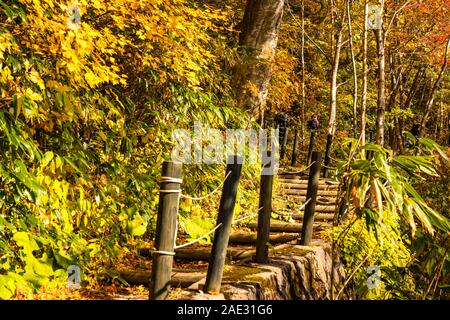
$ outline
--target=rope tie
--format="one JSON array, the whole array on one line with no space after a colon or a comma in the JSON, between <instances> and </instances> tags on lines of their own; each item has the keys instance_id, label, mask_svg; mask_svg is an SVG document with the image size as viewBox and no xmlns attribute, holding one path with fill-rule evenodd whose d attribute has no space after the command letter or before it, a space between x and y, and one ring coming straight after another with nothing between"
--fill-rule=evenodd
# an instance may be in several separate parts
<instances>
[{"instance_id":1,"label":"rope tie","mask_svg":"<svg viewBox=\"0 0 450 320\"><path fill-rule=\"evenodd\" d=\"M158 191L161 193L179 193L182 191L179 189L167 190L161 189Z\"/></svg>"},{"instance_id":2,"label":"rope tie","mask_svg":"<svg viewBox=\"0 0 450 320\"><path fill-rule=\"evenodd\" d=\"M167 176L162 176L157 179L158 184L167 183L176 183L180 184L182 183L182 179L180 178L171 177Z\"/></svg>"},{"instance_id":3,"label":"rope tie","mask_svg":"<svg viewBox=\"0 0 450 320\"><path fill-rule=\"evenodd\" d=\"M166 176L162 176L157 179L158 184L161 185L164 183L175 183L180 184L182 183L182 179L181 178L177 178ZM162 193L180 193L181 191L181 189L172 189L166 190L168 189L160 189L159 192Z\"/></svg>"},{"instance_id":4,"label":"rope tie","mask_svg":"<svg viewBox=\"0 0 450 320\"><path fill-rule=\"evenodd\" d=\"M152 254L158 254L162 255L175 256L175 252L166 251L158 250L154 250L153 249Z\"/></svg>"}]
</instances>

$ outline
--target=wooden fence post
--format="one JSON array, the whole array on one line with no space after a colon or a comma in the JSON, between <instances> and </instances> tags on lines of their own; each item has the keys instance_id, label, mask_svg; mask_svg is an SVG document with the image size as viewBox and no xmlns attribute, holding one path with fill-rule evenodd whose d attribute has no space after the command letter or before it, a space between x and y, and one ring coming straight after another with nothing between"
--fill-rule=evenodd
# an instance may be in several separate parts
<instances>
[{"instance_id":1,"label":"wooden fence post","mask_svg":"<svg viewBox=\"0 0 450 320\"><path fill-rule=\"evenodd\" d=\"M162 167L162 175L160 183L160 191L156 231L155 246L155 250L152 255L152 268L149 293L150 299L157 300L162 300L167 298L170 290L170 284L174 252L175 239L177 231L176 231L180 188L182 172L182 163L179 162L165 161Z\"/></svg>"},{"instance_id":2,"label":"wooden fence post","mask_svg":"<svg viewBox=\"0 0 450 320\"><path fill-rule=\"evenodd\" d=\"M307 166L309 166L311 164L312 160L312 155L314 148L315 144L316 130L312 129L314 130L311 130L309 146L307 160Z\"/></svg>"},{"instance_id":3,"label":"wooden fence post","mask_svg":"<svg viewBox=\"0 0 450 320\"><path fill-rule=\"evenodd\" d=\"M322 157L322 152L314 151L312 154L312 161L313 165L311 166L309 175L307 192L306 201L310 200L305 207L301 238L300 243L302 245L307 245L311 242L313 230L314 217L316 202L320 173Z\"/></svg>"},{"instance_id":4,"label":"wooden fence post","mask_svg":"<svg viewBox=\"0 0 450 320\"><path fill-rule=\"evenodd\" d=\"M328 177L328 170L331 164L331 152L332 146L331 148L333 136L329 134L327 136L327 141L326 146L324 163L323 170L323 177L326 178Z\"/></svg>"},{"instance_id":5,"label":"wooden fence post","mask_svg":"<svg viewBox=\"0 0 450 320\"><path fill-rule=\"evenodd\" d=\"M299 130L295 129L294 134L294 138L292 154L291 159L291 166L294 167L296 166L297 154L297 145L298 135L298 131Z\"/></svg>"},{"instance_id":6,"label":"wooden fence post","mask_svg":"<svg viewBox=\"0 0 450 320\"><path fill-rule=\"evenodd\" d=\"M260 186L258 221L257 229L256 252L256 262L261 263L266 263L268 262L270 226L271 213L272 209L272 196L273 176L273 172L268 172L271 174L261 174L260 181ZM263 163L263 168L270 168L272 164L270 159L271 157L271 152L267 151L268 158L266 163ZM265 171L270 171L268 170L262 170Z\"/></svg>"},{"instance_id":7,"label":"wooden fence post","mask_svg":"<svg viewBox=\"0 0 450 320\"><path fill-rule=\"evenodd\" d=\"M220 290L227 249L232 222L235 203L242 166L243 158L235 156L229 156L228 163L226 170L226 177L230 171L231 172L224 184L222 192L218 216L217 223L221 225L215 232L207 274L203 292L219 292Z\"/></svg>"}]
</instances>

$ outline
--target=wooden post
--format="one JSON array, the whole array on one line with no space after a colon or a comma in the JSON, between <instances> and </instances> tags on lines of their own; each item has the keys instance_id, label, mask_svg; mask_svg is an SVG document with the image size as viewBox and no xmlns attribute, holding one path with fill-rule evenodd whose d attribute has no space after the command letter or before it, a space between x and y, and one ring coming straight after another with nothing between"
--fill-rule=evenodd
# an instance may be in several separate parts
<instances>
[{"instance_id":1,"label":"wooden post","mask_svg":"<svg viewBox=\"0 0 450 320\"><path fill-rule=\"evenodd\" d=\"M257 233L256 250L256 262L261 263L266 263L268 262L270 226L271 213L272 207L272 196L273 176L273 172L269 172L272 174L261 175L260 180L259 210L258 217ZM270 157L271 159L271 154L269 150L267 153L268 157L267 162L262 164L264 168L270 168L271 164ZM265 171L270 171L268 170L262 170Z\"/></svg>"},{"instance_id":2,"label":"wooden post","mask_svg":"<svg viewBox=\"0 0 450 320\"><path fill-rule=\"evenodd\" d=\"M297 152L297 145L298 135L298 131L299 130L295 129L294 134L294 138L292 154L291 159L291 165L292 167L296 166Z\"/></svg>"},{"instance_id":3,"label":"wooden post","mask_svg":"<svg viewBox=\"0 0 450 320\"><path fill-rule=\"evenodd\" d=\"M348 205L346 200L344 196L339 205L338 214L338 219L339 223L345 223L347 219L348 213Z\"/></svg>"},{"instance_id":4,"label":"wooden post","mask_svg":"<svg viewBox=\"0 0 450 320\"><path fill-rule=\"evenodd\" d=\"M308 154L307 161L307 165L308 167L311 163L312 159L312 154L314 149L316 133L316 130L311 130L310 139Z\"/></svg>"},{"instance_id":5,"label":"wooden post","mask_svg":"<svg viewBox=\"0 0 450 320\"><path fill-rule=\"evenodd\" d=\"M228 160L228 164L226 170L226 175L231 172L223 186L217 222L217 223L222 225L216 230L213 242L206 280L203 292L219 292L220 290L222 278L230 232L232 222L235 203L242 166L242 158L235 156L231 156Z\"/></svg>"},{"instance_id":6,"label":"wooden post","mask_svg":"<svg viewBox=\"0 0 450 320\"><path fill-rule=\"evenodd\" d=\"M328 177L328 168L330 167L331 161L331 149L333 137L332 135L328 135L327 138L326 148L325 153L325 159L323 169L323 177L326 178Z\"/></svg>"},{"instance_id":7,"label":"wooden post","mask_svg":"<svg viewBox=\"0 0 450 320\"><path fill-rule=\"evenodd\" d=\"M157 300L162 300L167 298L170 290L170 285L172 270L176 232L178 208L179 204L179 198L182 170L182 163L179 162L165 161L162 167L162 175L160 185L160 191L156 231L155 245L156 251L153 252L152 259L152 268L149 293L150 299Z\"/></svg>"},{"instance_id":8,"label":"wooden post","mask_svg":"<svg viewBox=\"0 0 450 320\"><path fill-rule=\"evenodd\" d=\"M308 182L308 186L306 200L311 199L309 203L305 207L301 238L300 243L302 245L307 245L311 242L313 230L314 216L318 188L322 157L322 152L316 151L312 153L312 160L313 164L310 169Z\"/></svg>"},{"instance_id":9,"label":"wooden post","mask_svg":"<svg viewBox=\"0 0 450 320\"><path fill-rule=\"evenodd\" d=\"M288 145L288 139L289 129L287 126L285 129L285 133L283 141L282 149L281 150L282 154L280 154L280 160L281 162L282 158L283 160L286 153L287 143Z\"/></svg>"}]
</instances>

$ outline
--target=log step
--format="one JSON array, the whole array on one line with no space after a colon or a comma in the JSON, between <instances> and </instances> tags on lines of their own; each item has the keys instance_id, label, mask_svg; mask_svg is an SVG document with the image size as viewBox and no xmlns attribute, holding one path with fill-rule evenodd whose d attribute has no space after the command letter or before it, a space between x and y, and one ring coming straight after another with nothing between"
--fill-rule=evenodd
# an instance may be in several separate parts
<instances>
[{"instance_id":1,"label":"log step","mask_svg":"<svg viewBox=\"0 0 450 320\"><path fill-rule=\"evenodd\" d=\"M229 243L240 244L256 244L257 233L255 232L247 233L249 232L235 232L230 235ZM298 234L287 233L289 234L271 234L269 238L269 243L272 244L286 243L299 238Z\"/></svg>"},{"instance_id":2,"label":"log step","mask_svg":"<svg viewBox=\"0 0 450 320\"><path fill-rule=\"evenodd\" d=\"M300 234L302 229L303 224L301 223L291 223L275 222L271 222L270 225L270 232L278 232L293 233ZM324 224L319 223L315 223L314 225L314 229L317 230L322 230L324 226ZM257 228L257 223L249 223L247 226L251 229L256 230Z\"/></svg>"},{"instance_id":3,"label":"log step","mask_svg":"<svg viewBox=\"0 0 450 320\"><path fill-rule=\"evenodd\" d=\"M308 184L308 180L306 179L294 179L282 178L278 178L278 182L279 181L283 183L288 183L303 184L307 185ZM338 181L328 180L321 179L320 181L319 179L319 185L325 185L334 186L338 186L339 184L339 182Z\"/></svg>"},{"instance_id":4,"label":"log step","mask_svg":"<svg viewBox=\"0 0 450 320\"><path fill-rule=\"evenodd\" d=\"M321 196L316 199L316 204L331 205L335 205L336 203L336 197L334 196ZM297 202L300 204L304 203L306 200L306 194L305 196L291 195L286 195L288 196L283 198L286 199Z\"/></svg>"},{"instance_id":5,"label":"log step","mask_svg":"<svg viewBox=\"0 0 450 320\"><path fill-rule=\"evenodd\" d=\"M301 232L302 228L302 223L289 223L271 222L270 225L270 232L278 232L295 233L299 234ZM257 229L257 223L248 223L247 226L249 228L255 230Z\"/></svg>"},{"instance_id":6,"label":"log step","mask_svg":"<svg viewBox=\"0 0 450 320\"><path fill-rule=\"evenodd\" d=\"M278 193L278 194L283 195L295 195L306 196L307 194L307 190L297 189L286 189L282 190L280 189ZM337 197L338 194L337 191L333 190L320 190L319 188L317 195L321 197Z\"/></svg>"},{"instance_id":7,"label":"log step","mask_svg":"<svg viewBox=\"0 0 450 320\"><path fill-rule=\"evenodd\" d=\"M280 185L280 186L278 189L278 190L283 191L294 191L307 190L307 187L302 185ZM328 191L333 192L336 194L338 193L338 189L336 188L330 188L327 186L319 186L318 189L318 191Z\"/></svg>"},{"instance_id":8,"label":"log step","mask_svg":"<svg viewBox=\"0 0 450 320\"><path fill-rule=\"evenodd\" d=\"M315 213L314 216L314 220L333 220L334 218L334 214L319 213ZM298 214L294 214L290 217L295 220L302 220L304 216L304 213L300 213Z\"/></svg>"},{"instance_id":9,"label":"log step","mask_svg":"<svg viewBox=\"0 0 450 320\"><path fill-rule=\"evenodd\" d=\"M209 261L210 254L212 246L207 246L205 247L190 247L180 248L175 250L176 254L174 258L183 260L204 261ZM227 257L234 261L245 259L250 257L255 254L256 254L256 250L247 250L229 247L227 249ZM145 257L152 257L152 251L148 248L138 248L138 254Z\"/></svg>"},{"instance_id":10,"label":"log step","mask_svg":"<svg viewBox=\"0 0 450 320\"><path fill-rule=\"evenodd\" d=\"M336 205L316 205L315 208L315 212L328 213L326 212L334 213L336 208Z\"/></svg>"},{"instance_id":11,"label":"log step","mask_svg":"<svg viewBox=\"0 0 450 320\"><path fill-rule=\"evenodd\" d=\"M318 213L316 212L314 216L315 221L318 220L333 220L334 218L334 213ZM280 212L284 216L291 214L290 215L291 218L295 220L302 220L304 215L304 213L294 213L290 214L289 212L286 212L280 211ZM272 213L275 214L276 216L276 213Z\"/></svg>"},{"instance_id":12,"label":"log step","mask_svg":"<svg viewBox=\"0 0 450 320\"><path fill-rule=\"evenodd\" d=\"M316 205L315 208L315 212L318 213L332 213L334 214L336 207L335 205Z\"/></svg>"},{"instance_id":13,"label":"log step","mask_svg":"<svg viewBox=\"0 0 450 320\"><path fill-rule=\"evenodd\" d=\"M185 270L174 270L171 277L170 284L175 287L187 288L194 283L199 281L206 276L206 272L202 272L196 271L188 272ZM119 272L119 277L126 281L129 285L143 285L148 287L150 283L151 274L151 270L141 271L129 271L123 270Z\"/></svg>"},{"instance_id":14,"label":"log step","mask_svg":"<svg viewBox=\"0 0 450 320\"><path fill-rule=\"evenodd\" d=\"M307 189L307 184L288 183L281 183L280 187L284 189ZM318 189L321 190L337 190L339 186L333 185L319 184Z\"/></svg>"}]
</instances>

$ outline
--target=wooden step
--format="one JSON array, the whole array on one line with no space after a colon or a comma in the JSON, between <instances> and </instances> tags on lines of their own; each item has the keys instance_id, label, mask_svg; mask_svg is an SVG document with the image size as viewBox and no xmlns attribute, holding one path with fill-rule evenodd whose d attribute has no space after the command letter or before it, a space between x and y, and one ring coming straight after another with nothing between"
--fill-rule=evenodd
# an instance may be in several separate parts
<instances>
[{"instance_id":1,"label":"wooden step","mask_svg":"<svg viewBox=\"0 0 450 320\"><path fill-rule=\"evenodd\" d=\"M270 232L274 232L295 233L301 233L303 225L302 223L291 223L275 222L271 222L270 225ZM329 226L329 224L315 222L314 225L314 229L317 230L322 230L324 226ZM251 229L256 230L257 228L257 223L249 223L247 226Z\"/></svg>"},{"instance_id":2,"label":"wooden step","mask_svg":"<svg viewBox=\"0 0 450 320\"><path fill-rule=\"evenodd\" d=\"M315 208L315 212L318 213L334 213L336 208L336 205L316 205ZM295 211L295 208L294 209Z\"/></svg>"},{"instance_id":3,"label":"wooden step","mask_svg":"<svg viewBox=\"0 0 450 320\"><path fill-rule=\"evenodd\" d=\"M320 204L316 204L315 209L316 213L334 213L336 208L336 206L335 204L327 205ZM292 210L288 207L278 206L278 210L276 211L288 210ZM300 207L301 205L302 207L304 202L299 202L301 203L294 203L294 205ZM295 207L291 207L294 212L296 209Z\"/></svg>"},{"instance_id":4,"label":"wooden step","mask_svg":"<svg viewBox=\"0 0 450 320\"><path fill-rule=\"evenodd\" d=\"M293 213L294 210L289 211L289 209L285 209L286 211L281 210L277 211L284 217L288 216L292 219L297 220L302 220L304 215L304 212L298 213ZM318 213L316 212L314 216L315 220L329 220L327 221L335 219L334 218L334 213ZM277 213L273 212L274 215L277 215Z\"/></svg>"},{"instance_id":5,"label":"wooden step","mask_svg":"<svg viewBox=\"0 0 450 320\"><path fill-rule=\"evenodd\" d=\"M316 205L315 208L315 212L326 213L331 212L329 213L334 213L336 209L336 205Z\"/></svg>"},{"instance_id":6,"label":"wooden step","mask_svg":"<svg viewBox=\"0 0 450 320\"><path fill-rule=\"evenodd\" d=\"M186 288L205 277L207 272L193 271L185 271L181 269L176 271L176 269L172 271L170 282L171 286ZM140 285L149 286L150 282L151 274L151 270L147 270L143 271L139 270L134 271L130 270L120 270L119 273L120 278L124 279L128 284L133 285Z\"/></svg>"},{"instance_id":7,"label":"wooden step","mask_svg":"<svg viewBox=\"0 0 450 320\"><path fill-rule=\"evenodd\" d=\"M278 180L279 181L283 183L288 183L303 184L307 185L308 184L308 180L306 179L292 179L284 178L279 177ZM321 179L320 181L319 179L319 185L325 185L334 186L338 186L339 184L339 182L332 180L325 179Z\"/></svg>"},{"instance_id":8,"label":"wooden step","mask_svg":"<svg viewBox=\"0 0 450 320\"><path fill-rule=\"evenodd\" d=\"M334 213L332 214L321 213L317 213L314 215L314 219L317 220L333 220L334 218ZM295 220L302 220L304 216L304 213L300 213L298 214L294 214L290 217Z\"/></svg>"},{"instance_id":9,"label":"wooden step","mask_svg":"<svg viewBox=\"0 0 450 320\"><path fill-rule=\"evenodd\" d=\"M278 198L276 198L279 202L283 203L287 201L288 203L293 202L299 206L301 206L305 201L306 203L306 196L290 195L285 195L282 199ZM329 197L319 196L316 201L316 205L335 205L336 203L336 197Z\"/></svg>"},{"instance_id":10,"label":"wooden step","mask_svg":"<svg viewBox=\"0 0 450 320\"><path fill-rule=\"evenodd\" d=\"M319 204L335 204L337 195L317 195L316 201L319 202L324 202ZM299 195L295 194L293 195L286 194L286 192L284 191L280 191L279 195L283 196L283 195L288 197L289 198L294 198L295 200L299 200L306 201L306 194L304 195Z\"/></svg>"},{"instance_id":11,"label":"wooden step","mask_svg":"<svg viewBox=\"0 0 450 320\"><path fill-rule=\"evenodd\" d=\"M280 188L287 189L302 189L306 190L308 186L306 184L288 183L282 183L281 185L280 183ZM319 184L318 189L319 190L337 190L339 186L333 185Z\"/></svg>"},{"instance_id":12,"label":"wooden step","mask_svg":"<svg viewBox=\"0 0 450 320\"><path fill-rule=\"evenodd\" d=\"M291 223L275 222L271 222L270 225L270 232L277 232L296 233L300 233L302 229L302 223ZM246 225L249 228L255 230L257 229L257 223L250 223Z\"/></svg>"},{"instance_id":13,"label":"wooden step","mask_svg":"<svg viewBox=\"0 0 450 320\"><path fill-rule=\"evenodd\" d=\"M293 195L306 196L307 194L307 190L299 189L281 189L276 193L279 195ZM336 190L320 190L319 188L317 195L320 197L334 197L336 198L338 194Z\"/></svg>"},{"instance_id":14,"label":"wooden step","mask_svg":"<svg viewBox=\"0 0 450 320\"><path fill-rule=\"evenodd\" d=\"M282 180L291 180L298 181L306 183L308 182L308 177L295 177L291 178L284 176L282 176L277 179ZM325 178L320 178L319 181L319 183L335 184L339 184L339 181L333 179Z\"/></svg>"},{"instance_id":15,"label":"wooden step","mask_svg":"<svg viewBox=\"0 0 450 320\"><path fill-rule=\"evenodd\" d=\"M298 174L294 175L290 174L285 174L281 172L282 173L278 173L279 180L280 179L299 179L306 178L307 180L309 172L307 172L303 174Z\"/></svg>"},{"instance_id":16,"label":"wooden step","mask_svg":"<svg viewBox=\"0 0 450 320\"><path fill-rule=\"evenodd\" d=\"M257 233L255 232L247 233L249 232L234 232L230 234L229 243L242 244L256 244ZM269 240L269 244L276 244L289 242L293 240L298 239L298 234L286 233L280 234L274 234L270 235Z\"/></svg>"},{"instance_id":17,"label":"wooden step","mask_svg":"<svg viewBox=\"0 0 450 320\"><path fill-rule=\"evenodd\" d=\"M175 249L175 259L188 260L199 260L208 261L210 257L210 253L212 248L211 246L204 246L198 247L192 246L194 247L188 247ZM255 250L251 251L244 249L231 247L227 247L227 257L233 260L237 260L246 259L251 256L255 254ZM138 248L138 255L145 257L152 257L152 250L148 248Z\"/></svg>"}]
</instances>

